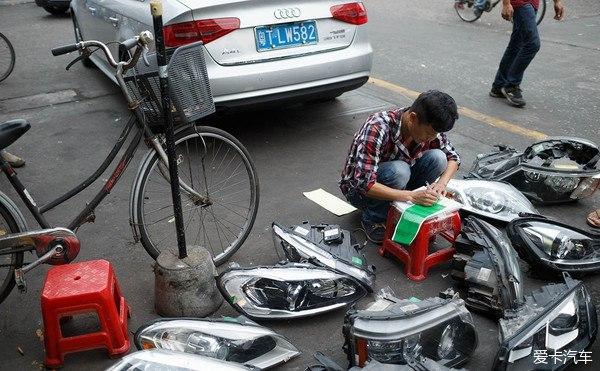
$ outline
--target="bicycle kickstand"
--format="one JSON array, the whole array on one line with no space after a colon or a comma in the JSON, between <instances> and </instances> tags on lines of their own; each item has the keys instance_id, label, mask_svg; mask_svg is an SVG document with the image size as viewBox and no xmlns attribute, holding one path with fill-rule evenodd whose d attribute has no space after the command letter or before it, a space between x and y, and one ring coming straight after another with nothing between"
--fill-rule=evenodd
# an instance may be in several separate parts
<instances>
[{"instance_id":1,"label":"bicycle kickstand","mask_svg":"<svg viewBox=\"0 0 600 371\"><path fill-rule=\"evenodd\" d=\"M63 245L58 244L36 260L29 264L21 268L17 268L14 272L16 285L21 293L27 292L27 287L24 275L31 270L44 263L51 259L55 254L60 254L64 249Z\"/></svg>"}]
</instances>

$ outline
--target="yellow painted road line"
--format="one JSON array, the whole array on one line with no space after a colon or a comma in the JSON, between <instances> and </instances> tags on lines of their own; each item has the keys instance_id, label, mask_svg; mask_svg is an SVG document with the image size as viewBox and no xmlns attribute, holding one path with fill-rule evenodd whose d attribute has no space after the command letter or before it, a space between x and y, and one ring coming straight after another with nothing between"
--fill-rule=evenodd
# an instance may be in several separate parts
<instances>
[{"instance_id":1,"label":"yellow painted road line","mask_svg":"<svg viewBox=\"0 0 600 371\"><path fill-rule=\"evenodd\" d=\"M462 106L458 107L459 114L500 129L522 136L532 138L536 140L542 140L548 138L548 135L542 132L526 128L514 123L502 119L478 112ZM420 93L384 80L370 77L369 82L376 86L389 90L414 100Z\"/></svg>"}]
</instances>

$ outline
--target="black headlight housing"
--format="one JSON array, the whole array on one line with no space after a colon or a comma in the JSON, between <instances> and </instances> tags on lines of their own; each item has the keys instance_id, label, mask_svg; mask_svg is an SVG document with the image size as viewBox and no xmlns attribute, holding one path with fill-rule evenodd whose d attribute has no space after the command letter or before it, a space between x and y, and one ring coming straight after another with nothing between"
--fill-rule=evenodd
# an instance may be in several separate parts
<instances>
[{"instance_id":1,"label":"black headlight housing","mask_svg":"<svg viewBox=\"0 0 600 371\"><path fill-rule=\"evenodd\" d=\"M494 370L510 370L537 369L558 370L567 367L574 359L567 359L565 363L548 361L546 364L534 363L536 352L544 352L549 356L555 351L572 351L577 353L586 349L594 342L597 334L597 316L596 309L588 292L581 281L575 280L565 273L563 284L553 284L547 285L527 296L525 304L520 308L513 310L508 310L505 314L505 318L500 320L500 335L501 345L494 364Z\"/></svg>"},{"instance_id":2,"label":"black headlight housing","mask_svg":"<svg viewBox=\"0 0 600 371\"><path fill-rule=\"evenodd\" d=\"M469 217L464 219L461 233L455 243L456 251L453 260L452 277L466 287L466 304L469 308L497 318L501 317L506 309L518 307L524 300L521 272L516 252L497 228L486 222L475 217Z\"/></svg>"},{"instance_id":3,"label":"black headlight housing","mask_svg":"<svg viewBox=\"0 0 600 371\"><path fill-rule=\"evenodd\" d=\"M421 357L426 357L447 367L459 365L467 361L477 347L478 341L471 314L466 308L463 300L451 292L448 298L431 298L420 301L414 298L402 300L391 296L381 297L364 310L352 309L346 313L343 329L345 340L344 348L351 366L363 366L371 360L386 364L406 364L418 362Z\"/></svg>"},{"instance_id":4,"label":"black headlight housing","mask_svg":"<svg viewBox=\"0 0 600 371\"><path fill-rule=\"evenodd\" d=\"M581 273L596 272L600 271L600 234L592 233L558 222L539 217L527 217L513 220L507 227L507 233L513 245L521 257L534 267L536 272L543 276L558 275L562 272Z\"/></svg>"},{"instance_id":5,"label":"black headlight housing","mask_svg":"<svg viewBox=\"0 0 600 371\"><path fill-rule=\"evenodd\" d=\"M597 145L585 139L562 137L556 137L534 143L521 153L511 148L500 146L498 151L487 154L479 155L467 177L471 178L504 181L513 185L526 196L533 201L540 204L548 204L569 202L582 198L591 196L600 185L600 151Z\"/></svg>"}]
</instances>

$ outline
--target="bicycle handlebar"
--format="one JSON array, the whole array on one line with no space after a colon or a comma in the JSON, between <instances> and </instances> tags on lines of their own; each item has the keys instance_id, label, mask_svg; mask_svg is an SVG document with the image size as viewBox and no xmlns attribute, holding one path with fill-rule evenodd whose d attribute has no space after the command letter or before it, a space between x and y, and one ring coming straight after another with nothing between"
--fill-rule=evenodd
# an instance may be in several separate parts
<instances>
[{"instance_id":1,"label":"bicycle handlebar","mask_svg":"<svg viewBox=\"0 0 600 371\"><path fill-rule=\"evenodd\" d=\"M67 45L54 48L50 52L55 56L66 54L75 51L79 49L79 42L75 44Z\"/></svg>"},{"instance_id":2,"label":"bicycle handlebar","mask_svg":"<svg viewBox=\"0 0 600 371\"><path fill-rule=\"evenodd\" d=\"M125 46L128 50L136 46L137 48L130 59L125 62L120 62L124 71L136 65L138 60L142 53L142 51L147 49L147 45L153 40L153 34L149 31L142 31L139 35L124 41L121 44ZM51 49L52 54L56 56L69 53L78 50L83 50L93 46L97 47L103 51L106 57L108 62L112 67L117 68L119 65L114 58L108 47L103 43L99 41L90 40L88 41L82 41L75 44L67 45Z\"/></svg>"}]
</instances>

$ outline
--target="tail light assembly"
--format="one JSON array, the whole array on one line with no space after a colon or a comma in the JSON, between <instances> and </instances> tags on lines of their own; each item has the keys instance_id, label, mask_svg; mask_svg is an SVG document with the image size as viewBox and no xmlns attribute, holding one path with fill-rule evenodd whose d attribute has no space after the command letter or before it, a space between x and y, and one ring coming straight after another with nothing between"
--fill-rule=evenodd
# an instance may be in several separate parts
<instances>
[{"instance_id":1,"label":"tail light assembly","mask_svg":"<svg viewBox=\"0 0 600 371\"><path fill-rule=\"evenodd\" d=\"M230 17L226 18L219 18L177 23L164 26L164 39L166 47L177 47L199 41L207 44L240 28L240 22L239 18Z\"/></svg>"},{"instance_id":2,"label":"tail light assembly","mask_svg":"<svg viewBox=\"0 0 600 371\"><path fill-rule=\"evenodd\" d=\"M352 3L348 3L339 5L332 6L330 9L333 18L344 22L356 25L361 25L367 23L368 19L366 9L363 3L359 2Z\"/></svg>"}]
</instances>

